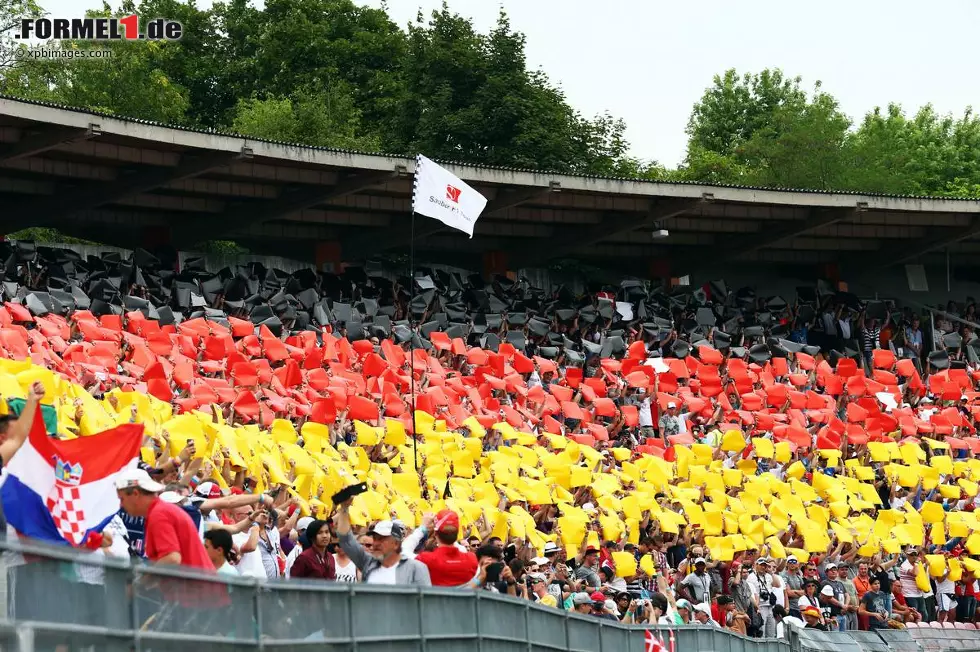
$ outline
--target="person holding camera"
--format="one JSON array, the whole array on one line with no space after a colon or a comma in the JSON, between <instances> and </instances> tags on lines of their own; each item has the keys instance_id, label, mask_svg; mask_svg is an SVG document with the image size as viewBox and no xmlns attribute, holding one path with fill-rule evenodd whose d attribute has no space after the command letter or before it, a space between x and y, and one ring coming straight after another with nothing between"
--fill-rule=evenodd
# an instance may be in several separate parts
<instances>
[{"instance_id":1,"label":"person holding camera","mask_svg":"<svg viewBox=\"0 0 980 652\"><path fill-rule=\"evenodd\" d=\"M846 631L846 592L842 582L838 578L838 568L836 564L830 563L825 567L826 580L820 590L819 599L828 619L828 624L831 631Z\"/></svg>"},{"instance_id":2,"label":"person holding camera","mask_svg":"<svg viewBox=\"0 0 980 652\"><path fill-rule=\"evenodd\" d=\"M762 622L760 629L763 637L774 637L776 632L776 623L773 613L773 608L777 603L777 596L773 589L783 587L780 578L771 571L769 558L761 557L756 561L755 569L745 580L751 591L753 600Z\"/></svg>"}]
</instances>

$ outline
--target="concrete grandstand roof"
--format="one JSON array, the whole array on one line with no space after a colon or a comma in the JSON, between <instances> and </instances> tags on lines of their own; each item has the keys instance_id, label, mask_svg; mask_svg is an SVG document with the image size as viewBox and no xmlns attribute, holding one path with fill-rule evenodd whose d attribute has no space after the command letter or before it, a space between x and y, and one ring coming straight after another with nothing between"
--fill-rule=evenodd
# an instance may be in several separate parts
<instances>
[{"instance_id":1,"label":"concrete grandstand roof","mask_svg":"<svg viewBox=\"0 0 980 652\"><path fill-rule=\"evenodd\" d=\"M181 128L0 96L0 226L5 234L30 226L50 226L74 236L126 248L169 242L181 249L205 239L234 239L255 253L314 260L317 243L330 243L346 262L409 250L413 157L312 147ZM980 201L974 200L655 182L439 162L485 194L490 201L472 240L430 219L418 216L416 230L420 258L478 269L483 253L505 252L508 268L535 267L563 257L647 274L651 261L668 261L671 275L685 274L703 262L812 264L842 262L856 272L912 261L947 248L972 260L980 249ZM668 238L653 239L653 229L669 229Z\"/></svg>"}]
</instances>

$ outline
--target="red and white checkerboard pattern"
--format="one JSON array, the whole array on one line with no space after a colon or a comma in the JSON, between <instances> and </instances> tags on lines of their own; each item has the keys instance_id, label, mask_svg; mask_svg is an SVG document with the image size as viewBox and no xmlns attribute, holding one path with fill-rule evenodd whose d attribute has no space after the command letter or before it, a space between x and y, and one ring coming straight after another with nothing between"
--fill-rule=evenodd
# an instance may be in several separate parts
<instances>
[{"instance_id":1,"label":"red and white checkerboard pattern","mask_svg":"<svg viewBox=\"0 0 980 652\"><path fill-rule=\"evenodd\" d=\"M47 500L47 505L59 533L74 545L80 545L85 533L82 525L85 518L81 503L80 491L78 487L56 484Z\"/></svg>"}]
</instances>

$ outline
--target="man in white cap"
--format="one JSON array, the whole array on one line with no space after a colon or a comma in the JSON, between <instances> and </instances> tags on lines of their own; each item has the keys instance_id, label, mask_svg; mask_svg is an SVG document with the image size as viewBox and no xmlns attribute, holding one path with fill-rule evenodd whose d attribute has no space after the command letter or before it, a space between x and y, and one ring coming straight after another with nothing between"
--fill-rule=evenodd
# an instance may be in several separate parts
<instances>
[{"instance_id":1,"label":"man in white cap","mask_svg":"<svg viewBox=\"0 0 980 652\"><path fill-rule=\"evenodd\" d=\"M129 468L116 475L115 484L121 507L129 515L145 518L145 554L149 560L158 563L194 567L214 572L214 567L204 548L201 538L190 516L177 505L160 500L159 495L165 486L152 480L146 471L138 468Z\"/></svg>"},{"instance_id":2,"label":"man in white cap","mask_svg":"<svg viewBox=\"0 0 980 652\"><path fill-rule=\"evenodd\" d=\"M288 579L293 565L297 557L305 550L303 545L297 544L292 549L286 559L284 576ZM297 521L296 530L300 538L304 537L308 526L315 520L311 517L302 517Z\"/></svg>"},{"instance_id":3,"label":"man in white cap","mask_svg":"<svg viewBox=\"0 0 980 652\"><path fill-rule=\"evenodd\" d=\"M666 411L660 416L659 425L660 435L666 447L670 445L668 437L681 433L682 425L677 404L675 401L669 401L666 407Z\"/></svg>"},{"instance_id":4,"label":"man in white cap","mask_svg":"<svg viewBox=\"0 0 980 652\"><path fill-rule=\"evenodd\" d=\"M352 498L340 504L335 517L335 531L338 537L340 546L362 574L362 581L368 584L431 586L431 582L428 568L424 563L411 558L402 551L403 542L408 534L406 526L399 521L386 520L376 523L369 532L372 538L372 548L369 553L359 542L351 530L349 511Z\"/></svg>"},{"instance_id":5,"label":"man in white cap","mask_svg":"<svg viewBox=\"0 0 980 652\"><path fill-rule=\"evenodd\" d=\"M697 624L718 627L720 625L712 618L710 604L706 603L699 603L694 606L694 618Z\"/></svg>"},{"instance_id":6,"label":"man in white cap","mask_svg":"<svg viewBox=\"0 0 980 652\"><path fill-rule=\"evenodd\" d=\"M693 604L706 603L711 601L711 578L707 571L707 563L705 557L697 557L693 562L694 570L684 577L680 584L680 592L682 596L688 598Z\"/></svg>"}]
</instances>

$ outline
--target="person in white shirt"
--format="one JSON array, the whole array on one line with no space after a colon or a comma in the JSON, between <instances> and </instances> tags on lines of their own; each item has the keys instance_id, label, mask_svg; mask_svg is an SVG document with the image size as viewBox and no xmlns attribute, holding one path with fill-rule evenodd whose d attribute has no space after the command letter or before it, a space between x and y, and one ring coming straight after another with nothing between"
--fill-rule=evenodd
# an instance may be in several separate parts
<instances>
[{"instance_id":1,"label":"person in white shirt","mask_svg":"<svg viewBox=\"0 0 980 652\"><path fill-rule=\"evenodd\" d=\"M770 559L761 556L756 562L755 570L747 576L746 582L752 593L753 600L758 606L759 614L763 621L763 635L767 637L775 636L776 623L773 614L773 608L776 604L776 596L772 589L782 586L781 579L770 571Z\"/></svg>"},{"instance_id":2,"label":"person in white shirt","mask_svg":"<svg viewBox=\"0 0 980 652\"><path fill-rule=\"evenodd\" d=\"M789 616L786 611L781 605L777 605L773 610L773 614L776 621L776 638L783 639L787 638L787 629L791 627L802 629L806 628L806 623L801 619L793 616Z\"/></svg>"},{"instance_id":3,"label":"person in white shirt","mask_svg":"<svg viewBox=\"0 0 980 652\"><path fill-rule=\"evenodd\" d=\"M218 574L235 577L240 577L240 573L230 561L234 558L233 543L233 537L228 531L220 529L214 529L206 532L204 536L204 546L209 558L214 565Z\"/></svg>"},{"instance_id":4,"label":"person in white shirt","mask_svg":"<svg viewBox=\"0 0 980 652\"><path fill-rule=\"evenodd\" d=\"M250 577L263 580L268 578L261 554L258 550L261 529L265 527L268 521L268 515L263 512L256 515L247 531L239 533L233 535L233 543L237 547L239 559L237 566L239 573L245 577ZM241 507L236 510L236 521L249 517L250 507Z\"/></svg>"},{"instance_id":5,"label":"person in white shirt","mask_svg":"<svg viewBox=\"0 0 980 652\"><path fill-rule=\"evenodd\" d=\"M719 624L712 618L710 604L706 603L699 603L694 608L694 617L696 624L719 627Z\"/></svg>"},{"instance_id":6,"label":"person in white shirt","mask_svg":"<svg viewBox=\"0 0 980 652\"><path fill-rule=\"evenodd\" d=\"M359 573L353 561L346 554L341 547L335 544L331 544L335 562L336 581L352 583L358 582L360 578Z\"/></svg>"}]
</instances>

